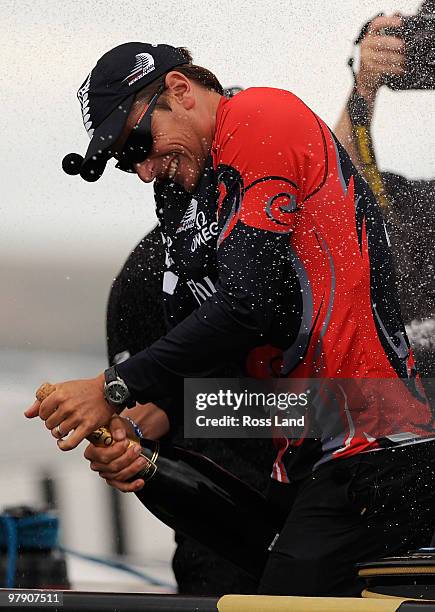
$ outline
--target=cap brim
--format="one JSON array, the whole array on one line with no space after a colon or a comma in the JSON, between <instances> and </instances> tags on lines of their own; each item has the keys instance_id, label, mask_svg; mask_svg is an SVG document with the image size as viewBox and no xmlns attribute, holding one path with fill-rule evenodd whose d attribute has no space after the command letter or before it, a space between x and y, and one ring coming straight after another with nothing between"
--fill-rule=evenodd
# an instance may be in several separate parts
<instances>
[{"instance_id":1,"label":"cap brim","mask_svg":"<svg viewBox=\"0 0 435 612\"><path fill-rule=\"evenodd\" d=\"M102 176L108 160L112 157L111 148L120 136L128 117L134 101L135 94L127 98L95 129L81 166L80 173L81 177L88 182L92 182L97 180Z\"/></svg>"}]
</instances>

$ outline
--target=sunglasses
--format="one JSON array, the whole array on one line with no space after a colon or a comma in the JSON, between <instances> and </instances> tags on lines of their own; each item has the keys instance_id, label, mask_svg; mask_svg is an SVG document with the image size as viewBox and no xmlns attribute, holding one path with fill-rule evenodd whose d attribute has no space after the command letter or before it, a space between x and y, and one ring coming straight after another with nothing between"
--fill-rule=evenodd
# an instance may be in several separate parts
<instances>
[{"instance_id":1,"label":"sunglasses","mask_svg":"<svg viewBox=\"0 0 435 612\"><path fill-rule=\"evenodd\" d=\"M151 131L151 121L152 113L159 97L165 89L165 85L163 83L152 97L150 101L144 108L136 124L130 133L121 151L118 155L118 162L115 167L125 172L135 173L134 164L141 163L147 158L151 151L153 143L153 139Z\"/></svg>"}]
</instances>

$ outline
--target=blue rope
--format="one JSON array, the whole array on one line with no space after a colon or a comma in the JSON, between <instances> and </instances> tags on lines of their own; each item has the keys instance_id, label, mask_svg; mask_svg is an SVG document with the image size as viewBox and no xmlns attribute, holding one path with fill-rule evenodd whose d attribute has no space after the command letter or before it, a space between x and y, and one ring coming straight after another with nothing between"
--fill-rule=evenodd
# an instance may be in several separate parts
<instances>
[{"instance_id":1,"label":"blue rope","mask_svg":"<svg viewBox=\"0 0 435 612\"><path fill-rule=\"evenodd\" d=\"M7 588L14 588L17 564L17 558L18 544L16 520L12 517L6 514L2 514L0 517L1 522L3 523L6 535L7 545L7 558L5 586Z\"/></svg>"},{"instance_id":2,"label":"blue rope","mask_svg":"<svg viewBox=\"0 0 435 612\"><path fill-rule=\"evenodd\" d=\"M6 538L7 554L6 579L5 588L13 588L15 583L17 565L18 549L18 527L30 527L38 524L38 517L23 517L19 519L4 513L0 515L0 520L3 524ZM167 588L172 588L172 585L158 580L146 573L140 572L121 562L104 559L85 554L63 547L57 547L60 551L82 559L117 569L135 576L147 582L152 585Z\"/></svg>"},{"instance_id":3,"label":"blue rope","mask_svg":"<svg viewBox=\"0 0 435 612\"><path fill-rule=\"evenodd\" d=\"M173 585L160 581L145 573L140 572L121 562L104 559L85 554L63 547L59 547L60 551L74 556L81 559L86 560L123 571L139 578L147 582L152 585L168 588L173 588Z\"/></svg>"}]
</instances>

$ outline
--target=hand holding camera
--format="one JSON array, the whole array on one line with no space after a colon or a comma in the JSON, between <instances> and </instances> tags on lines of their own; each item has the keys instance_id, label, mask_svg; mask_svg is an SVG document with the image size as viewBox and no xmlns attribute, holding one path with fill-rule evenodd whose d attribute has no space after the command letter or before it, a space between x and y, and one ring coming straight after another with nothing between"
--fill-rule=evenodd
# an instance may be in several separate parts
<instances>
[{"instance_id":1,"label":"hand holding camera","mask_svg":"<svg viewBox=\"0 0 435 612\"><path fill-rule=\"evenodd\" d=\"M402 77L405 73L405 41L397 36L384 34L387 28L391 31L395 29L399 29L402 23L402 18L396 14L392 16L378 16L367 25L366 32L361 41L360 52L360 68L356 76L357 91L368 100L373 99L378 89L387 79L396 76Z\"/></svg>"},{"instance_id":2,"label":"hand holding camera","mask_svg":"<svg viewBox=\"0 0 435 612\"><path fill-rule=\"evenodd\" d=\"M397 14L390 16L380 15L364 25L355 43L361 43L361 54L360 69L355 78L359 93L369 100L373 99L378 88L383 84L395 90L420 89L435 89L435 2L431 0L426 0L417 14L412 16L401 16Z\"/></svg>"}]
</instances>

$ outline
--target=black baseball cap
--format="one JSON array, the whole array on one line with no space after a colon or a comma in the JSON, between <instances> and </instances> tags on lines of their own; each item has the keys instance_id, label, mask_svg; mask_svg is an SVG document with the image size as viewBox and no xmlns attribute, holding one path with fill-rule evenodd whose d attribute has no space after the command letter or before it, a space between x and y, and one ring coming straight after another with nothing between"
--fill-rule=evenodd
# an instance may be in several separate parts
<instances>
[{"instance_id":1,"label":"black baseball cap","mask_svg":"<svg viewBox=\"0 0 435 612\"><path fill-rule=\"evenodd\" d=\"M169 45L155 45L139 42L129 42L113 48L100 58L77 92L81 107L84 125L91 140L84 158L74 153L68 155L63 159L62 166L67 174L80 174L83 179L90 182L96 181L102 176L108 160L111 156L110 148L120 136L132 106L136 93L163 75L177 66L189 63L182 51Z\"/></svg>"}]
</instances>

